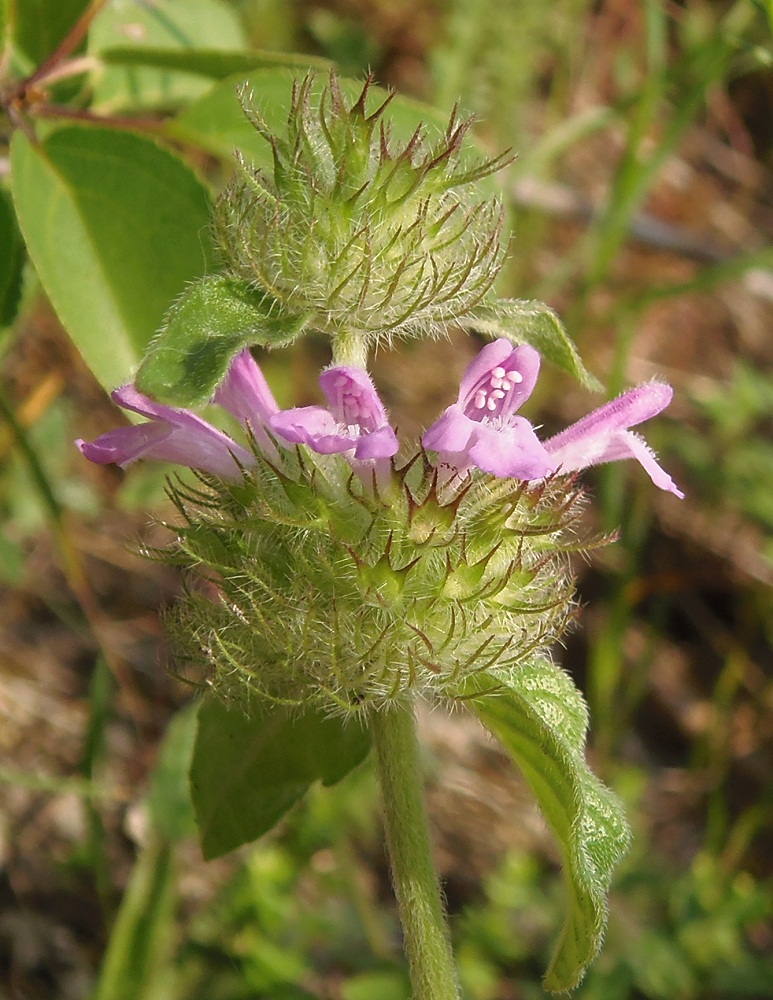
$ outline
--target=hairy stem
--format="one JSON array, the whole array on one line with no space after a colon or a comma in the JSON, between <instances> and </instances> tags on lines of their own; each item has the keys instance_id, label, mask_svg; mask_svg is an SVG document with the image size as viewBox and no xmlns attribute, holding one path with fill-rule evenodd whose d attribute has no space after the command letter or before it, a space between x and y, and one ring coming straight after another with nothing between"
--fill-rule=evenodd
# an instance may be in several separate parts
<instances>
[{"instance_id":1,"label":"hairy stem","mask_svg":"<svg viewBox=\"0 0 773 1000\"><path fill-rule=\"evenodd\" d=\"M458 1000L459 992L447 925L442 904L439 883L432 859L427 817L419 768L415 721L412 706L396 705L385 710L372 712L369 719L382 797L385 827L393 880L403 932L404 946L409 965L414 1000Z\"/></svg>"},{"instance_id":2,"label":"hairy stem","mask_svg":"<svg viewBox=\"0 0 773 1000\"><path fill-rule=\"evenodd\" d=\"M337 366L353 366L367 369L368 344L366 339L363 335L350 331L339 331L332 340L332 346L333 364Z\"/></svg>"}]
</instances>

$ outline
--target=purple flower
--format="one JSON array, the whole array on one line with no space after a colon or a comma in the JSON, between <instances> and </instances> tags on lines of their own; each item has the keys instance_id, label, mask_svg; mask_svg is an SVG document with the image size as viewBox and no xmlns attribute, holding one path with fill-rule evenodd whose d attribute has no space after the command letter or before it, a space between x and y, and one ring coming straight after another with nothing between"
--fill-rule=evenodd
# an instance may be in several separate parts
<instances>
[{"instance_id":1,"label":"purple flower","mask_svg":"<svg viewBox=\"0 0 773 1000\"><path fill-rule=\"evenodd\" d=\"M112 398L120 406L150 418L147 423L119 428L102 435L93 442L76 441L76 445L86 458L98 464L116 464L124 468L142 458L168 461L207 472L225 478L239 477L239 465L254 465L254 456L221 431L189 411L170 407L156 403L136 390L132 385L126 385L112 392Z\"/></svg>"},{"instance_id":2,"label":"purple flower","mask_svg":"<svg viewBox=\"0 0 773 1000\"><path fill-rule=\"evenodd\" d=\"M556 464L539 440L530 422L516 413L519 407L531 395L539 372L540 358L538 352L528 345L515 348L508 340L498 339L484 347L468 367L462 379L458 398L423 435L422 442L425 448L437 451L441 462L463 472L473 466L499 477L513 477L527 480L541 478L552 472Z\"/></svg>"},{"instance_id":3,"label":"purple flower","mask_svg":"<svg viewBox=\"0 0 773 1000\"><path fill-rule=\"evenodd\" d=\"M485 346L468 367L462 379L459 397L425 433L422 440L424 447L438 452L440 461L462 472L475 467L499 477L539 479L554 471L569 473L602 463L633 458L641 464L656 486L681 498L683 494L660 466L646 442L629 429L659 413L670 403L673 393L671 387L659 382L636 387L601 407L545 442L540 444L530 423L515 414L519 407L531 394L539 371L539 354L529 346L514 347L506 339L499 339Z\"/></svg>"},{"instance_id":4,"label":"purple flower","mask_svg":"<svg viewBox=\"0 0 773 1000\"><path fill-rule=\"evenodd\" d=\"M354 459L362 460L390 458L397 452L399 445L395 432L389 424L386 412L366 371L357 367L343 366L331 368L323 372L319 379L320 385L328 401L328 408L316 405L289 409L276 413L269 418L269 425L274 432L289 442L306 444L316 452L323 454L354 452Z\"/></svg>"},{"instance_id":5,"label":"purple flower","mask_svg":"<svg viewBox=\"0 0 773 1000\"><path fill-rule=\"evenodd\" d=\"M256 441L261 447L264 453L275 461L279 456L276 448L265 429L271 417L280 410L259 365L255 361L248 349L244 349L232 361L226 376L215 392L213 401L224 408L250 429Z\"/></svg>"},{"instance_id":6,"label":"purple flower","mask_svg":"<svg viewBox=\"0 0 773 1000\"><path fill-rule=\"evenodd\" d=\"M649 383L630 390L589 414L545 442L545 446L560 472L567 473L607 462L633 458L641 464L655 485L683 499L684 495L658 463L653 452L642 438L628 429L662 412L669 404L673 394L672 387L662 383Z\"/></svg>"}]
</instances>

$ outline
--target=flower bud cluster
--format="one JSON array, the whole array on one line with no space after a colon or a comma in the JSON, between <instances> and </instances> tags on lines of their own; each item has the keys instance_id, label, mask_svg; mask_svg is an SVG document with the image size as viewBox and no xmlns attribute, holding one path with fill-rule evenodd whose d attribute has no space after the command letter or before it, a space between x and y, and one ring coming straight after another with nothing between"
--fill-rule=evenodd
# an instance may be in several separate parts
<instances>
[{"instance_id":1,"label":"flower bud cluster","mask_svg":"<svg viewBox=\"0 0 773 1000\"><path fill-rule=\"evenodd\" d=\"M393 94L373 110L370 80L350 107L334 73L320 96L313 75L294 85L286 135L273 135L263 121L250 95L242 92L243 109L252 125L271 144L274 168L271 176L238 158L237 175L215 205L215 238L233 275L272 297L278 310L298 318L298 323L334 338L351 332L371 343L382 337L442 334L450 321L466 316L489 291L503 261L501 204L496 198L480 198L474 183L500 167L507 157L473 162L461 144L470 124L453 114L444 134L433 136L421 125L406 144L397 145L383 116Z\"/></svg>"},{"instance_id":2,"label":"flower bud cluster","mask_svg":"<svg viewBox=\"0 0 773 1000\"><path fill-rule=\"evenodd\" d=\"M206 663L205 682L231 702L253 696L299 706L313 702L329 713L354 712L420 693L453 698L470 676L493 666L514 666L544 652L565 629L572 613L572 589L565 552L581 547L572 530L581 494L566 477L533 484L485 476L446 483L421 451L403 465L390 461L380 481L356 474L341 455L319 456L300 448L285 454L281 469L259 453L240 483L204 475L202 490L177 485L171 493L183 520L176 528L175 561L217 583L218 598L194 588L168 614L177 655L195 671Z\"/></svg>"}]
</instances>

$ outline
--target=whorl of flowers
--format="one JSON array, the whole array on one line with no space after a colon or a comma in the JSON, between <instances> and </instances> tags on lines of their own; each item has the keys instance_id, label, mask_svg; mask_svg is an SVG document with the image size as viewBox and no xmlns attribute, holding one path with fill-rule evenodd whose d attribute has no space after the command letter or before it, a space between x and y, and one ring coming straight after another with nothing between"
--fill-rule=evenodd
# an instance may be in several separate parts
<instances>
[{"instance_id":1,"label":"whorl of flowers","mask_svg":"<svg viewBox=\"0 0 773 1000\"><path fill-rule=\"evenodd\" d=\"M495 666L501 670L546 653L572 618L572 588L566 552L584 548L574 530L580 493L569 471L600 462L636 457L659 487L681 495L647 447L629 428L665 408L671 389L655 382L632 390L542 444L528 420L514 412L530 395L540 366L536 350L499 340L487 345L464 373L458 400L424 433L424 448L397 458L399 443L368 373L348 366L327 368L320 378L329 405L280 410L249 350L238 354L213 399L241 422L247 432L242 446L191 412L154 403L127 386L113 394L117 402L151 418L148 423L121 428L79 447L93 462L126 465L142 457L174 461L199 470L199 486L173 485L170 494L181 516L174 547L162 555L216 584L217 598L195 587L168 613L179 657L193 665L205 663L206 682L231 701L257 696L284 704L318 703L328 712L357 711L420 692L455 697L471 676Z\"/></svg>"},{"instance_id":2,"label":"whorl of flowers","mask_svg":"<svg viewBox=\"0 0 773 1000\"><path fill-rule=\"evenodd\" d=\"M238 158L237 176L216 203L214 234L232 274L274 298L278 312L297 317L299 323L335 338L350 331L373 342L382 337L442 334L450 322L468 314L488 292L502 264L502 207L497 199L479 197L474 183L499 168L507 157L473 162L461 144L470 124L453 114L444 134L433 137L421 125L405 145L394 140L384 116L393 94L371 111L370 79L350 107L333 73L320 98L313 96L315 79L311 74L294 86L286 133L280 137L269 132L250 93L241 92L243 110L252 124L272 147L273 169L271 176Z\"/></svg>"}]
</instances>

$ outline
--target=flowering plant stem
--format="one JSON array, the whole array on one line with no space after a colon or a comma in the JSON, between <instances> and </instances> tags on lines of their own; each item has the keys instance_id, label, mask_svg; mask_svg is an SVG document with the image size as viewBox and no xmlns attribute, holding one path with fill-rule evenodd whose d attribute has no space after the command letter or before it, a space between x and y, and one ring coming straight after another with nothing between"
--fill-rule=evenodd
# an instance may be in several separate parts
<instances>
[{"instance_id":1,"label":"flowering plant stem","mask_svg":"<svg viewBox=\"0 0 773 1000\"><path fill-rule=\"evenodd\" d=\"M369 721L381 791L387 844L390 857L393 883L403 930L404 947L408 960L414 1000L458 1000L460 994L438 879L432 858L428 824L419 766L415 721L412 705L398 703L388 708L370 713Z\"/></svg>"}]
</instances>

